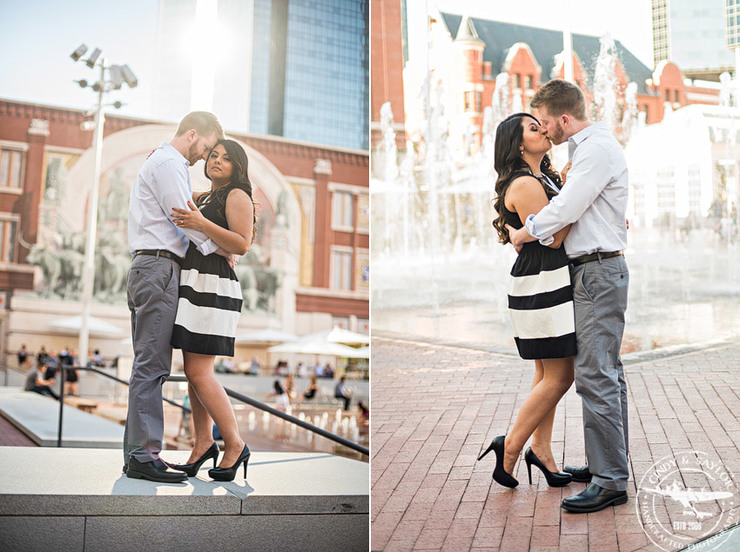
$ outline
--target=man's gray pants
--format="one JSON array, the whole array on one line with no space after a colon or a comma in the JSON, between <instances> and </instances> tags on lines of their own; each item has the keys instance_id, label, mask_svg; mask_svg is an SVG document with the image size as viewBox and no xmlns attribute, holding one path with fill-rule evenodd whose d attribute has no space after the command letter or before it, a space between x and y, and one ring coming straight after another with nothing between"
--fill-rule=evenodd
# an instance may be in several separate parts
<instances>
[{"instance_id":1,"label":"man's gray pants","mask_svg":"<svg viewBox=\"0 0 740 552\"><path fill-rule=\"evenodd\" d=\"M626 382L619 352L624 331L629 279L629 272L623 255L570 267L574 291L575 321L578 352L575 358L575 384L582 401L585 447L587 459L593 482L603 488L620 491L626 490L629 475L628 458L628 408Z\"/></svg>"},{"instance_id":2,"label":"man's gray pants","mask_svg":"<svg viewBox=\"0 0 740 552\"><path fill-rule=\"evenodd\" d=\"M177 309L180 268L175 261L162 256L137 255L133 260L127 277L127 296L131 319L134 358L129 388L128 411L123 442L125 464L131 456L142 462L150 462L158 458L162 447L164 424L162 386L170 374L172 354L170 342Z\"/></svg>"}]
</instances>

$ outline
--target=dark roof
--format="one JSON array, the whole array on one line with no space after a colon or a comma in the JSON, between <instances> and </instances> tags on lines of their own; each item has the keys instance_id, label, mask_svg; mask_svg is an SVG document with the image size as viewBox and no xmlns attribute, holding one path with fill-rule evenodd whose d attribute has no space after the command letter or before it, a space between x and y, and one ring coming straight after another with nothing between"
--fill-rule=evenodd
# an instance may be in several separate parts
<instances>
[{"instance_id":1,"label":"dark roof","mask_svg":"<svg viewBox=\"0 0 740 552\"><path fill-rule=\"evenodd\" d=\"M456 41L474 41L482 43L484 42L480 39L478 35L474 25L469 17L465 16L462 24L458 23L459 28L457 34L455 38Z\"/></svg>"},{"instance_id":2,"label":"dark roof","mask_svg":"<svg viewBox=\"0 0 740 552\"><path fill-rule=\"evenodd\" d=\"M518 42L526 43L531 49L542 70L542 80L546 81L552 78L551 72L554 66L554 57L563 50L562 31L538 28L477 18L470 18L479 37L486 45L483 54L483 61L491 61L493 76L501 72L503 64L511 46ZM647 87L645 81L652 78L652 71L623 46L620 41L615 40L618 57L629 79L637 84L639 94L652 94ZM592 89L595 65L600 49L600 37L572 34L573 49L580 59L588 76L588 86ZM455 37L462 18L460 15L441 13L444 22L451 36Z\"/></svg>"}]
</instances>

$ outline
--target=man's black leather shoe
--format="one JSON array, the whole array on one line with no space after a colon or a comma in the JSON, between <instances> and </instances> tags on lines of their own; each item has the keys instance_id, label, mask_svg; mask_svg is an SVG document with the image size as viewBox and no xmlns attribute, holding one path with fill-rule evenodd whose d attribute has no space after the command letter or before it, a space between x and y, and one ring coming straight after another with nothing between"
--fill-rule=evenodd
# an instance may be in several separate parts
<instances>
[{"instance_id":1,"label":"man's black leather shoe","mask_svg":"<svg viewBox=\"0 0 740 552\"><path fill-rule=\"evenodd\" d=\"M131 478L144 479L157 482L170 483L178 483L187 480L187 475L183 472L174 470L170 468L160 459L144 463L140 462L135 458L131 456L126 473L127 477Z\"/></svg>"},{"instance_id":2,"label":"man's black leather shoe","mask_svg":"<svg viewBox=\"0 0 740 552\"><path fill-rule=\"evenodd\" d=\"M570 473L572 477L572 481L577 482L582 482L587 483L591 482L592 474L590 473L588 465L581 467L576 467L568 466L564 467L563 472Z\"/></svg>"},{"instance_id":3,"label":"man's black leather shoe","mask_svg":"<svg viewBox=\"0 0 740 552\"><path fill-rule=\"evenodd\" d=\"M568 511L576 513L587 513L599 511L609 506L623 504L627 502L628 496L626 491L616 491L603 488L594 483L590 483L580 494L566 498L562 502L562 507Z\"/></svg>"}]
</instances>

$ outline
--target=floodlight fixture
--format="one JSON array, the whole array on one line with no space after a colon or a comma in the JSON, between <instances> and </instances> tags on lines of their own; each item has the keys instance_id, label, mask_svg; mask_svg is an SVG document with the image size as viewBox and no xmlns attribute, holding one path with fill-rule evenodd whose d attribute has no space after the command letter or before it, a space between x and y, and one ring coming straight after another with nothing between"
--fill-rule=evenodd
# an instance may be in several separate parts
<instances>
[{"instance_id":1,"label":"floodlight fixture","mask_svg":"<svg viewBox=\"0 0 740 552\"><path fill-rule=\"evenodd\" d=\"M89 201L86 243L82 277L82 328L80 329L79 350L83 352L80 360L83 365L86 361L84 353L88 350L89 334L88 323L94 285L94 267L98 204L105 116L103 109L103 100L106 92L120 89L124 81L131 89L138 85L138 80L128 65L107 65L104 57L97 63L102 53L101 48L95 48L85 62L92 69L99 66L100 75L99 80L93 84L84 79L76 81L81 88L91 87L97 96L97 106L85 113L86 118L94 114L94 121L85 121L79 126L83 130L94 129L93 148L94 152L93 183ZM88 51L87 46L83 44L70 55L74 61L79 61ZM123 104L119 100L111 104L118 110ZM60 412L60 429L61 427L61 410Z\"/></svg>"},{"instance_id":2,"label":"floodlight fixture","mask_svg":"<svg viewBox=\"0 0 740 552\"><path fill-rule=\"evenodd\" d=\"M95 49L85 62L88 67L93 68L94 68L98 58L102 52L100 48L95 48Z\"/></svg>"},{"instance_id":3,"label":"floodlight fixture","mask_svg":"<svg viewBox=\"0 0 740 552\"><path fill-rule=\"evenodd\" d=\"M136 77L132 71L126 63L121 68L123 78L127 84L130 88L134 88L138 85L138 81Z\"/></svg>"},{"instance_id":4,"label":"floodlight fixture","mask_svg":"<svg viewBox=\"0 0 740 552\"><path fill-rule=\"evenodd\" d=\"M117 90L121 88L123 81L123 77L120 65L110 65L109 72L110 82L112 89Z\"/></svg>"},{"instance_id":5,"label":"floodlight fixture","mask_svg":"<svg viewBox=\"0 0 740 552\"><path fill-rule=\"evenodd\" d=\"M75 62L77 61L87 52L88 48L85 44L81 44L70 56Z\"/></svg>"}]
</instances>

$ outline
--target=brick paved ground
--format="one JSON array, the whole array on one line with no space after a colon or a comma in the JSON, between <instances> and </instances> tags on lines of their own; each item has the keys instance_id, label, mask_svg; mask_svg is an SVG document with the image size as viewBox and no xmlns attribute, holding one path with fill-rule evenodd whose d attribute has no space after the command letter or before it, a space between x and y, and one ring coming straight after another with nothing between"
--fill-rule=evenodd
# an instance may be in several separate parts
<instances>
[{"instance_id":1,"label":"brick paved ground","mask_svg":"<svg viewBox=\"0 0 740 552\"><path fill-rule=\"evenodd\" d=\"M530 386L533 370L530 363L516 357L463 348L395 340L374 335L372 354L371 471L372 551L440 550L511 551L530 550L607 551L661 550L646 537L635 508L636 484L655 462L665 456L689 450L703 451L736 481L740 473L740 341L708 346L692 352L665 356L625 357L630 403L631 478L628 504L589 514L571 514L560 509L561 498L581 492L585 484L574 483L562 489L549 488L539 471L529 486L524 462L520 460L514 474L521 483L514 491L491 482L494 454L477 463L476 458L494 436L507 433ZM580 399L572 386L557 410L552 447L557 461L574 466L584 463ZM667 498L657 515L669 525L683 513L682 505ZM710 486L700 472L684 480L687 488ZM740 511L735 500L734 519L737 524Z\"/></svg>"},{"instance_id":2,"label":"brick paved ground","mask_svg":"<svg viewBox=\"0 0 740 552\"><path fill-rule=\"evenodd\" d=\"M29 438L21 431L18 429L10 422L0 415L0 446L37 446L37 444Z\"/></svg>"}]
</instances>

